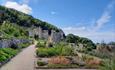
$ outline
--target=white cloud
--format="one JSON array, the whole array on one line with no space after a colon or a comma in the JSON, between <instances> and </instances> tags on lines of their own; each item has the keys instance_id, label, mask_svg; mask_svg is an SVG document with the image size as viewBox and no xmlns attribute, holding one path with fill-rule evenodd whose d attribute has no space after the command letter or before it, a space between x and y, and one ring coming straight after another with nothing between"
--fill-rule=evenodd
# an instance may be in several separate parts
<instances>
[{"instance_id":1,"label":"white cloud","mask_svg":"<svg viewBox=\"0 0 115 70\"><path fill-rule=\"evenodd\" d=\"M102 32L98 32L98 29L99 31L101 27L102 27L111 20L112 14L111 16L112 10L113 10L115 6L113 5L115 5L115 1L114 1L110 3L105 9L101 17L97 20L94 19L91 23L91 25L90 25L87 27L84 26L80 27L70 27L62 28L66 35L67 34L72 33L79 36L84 37L90 38L91 39L95 42L101 42L102 40L106 41L104 42L115 41L115 32L110 31L108 32L104 31ZM96 26L92 25L92 24L96 24Z\"/></svg>"},{"instance_id":2,"label":"white cloud","mask_svg":"<svg viewBox=\"0 0 115 70\"><path fill-rule=\"evenodd\" d=\"M108 22L109 22L111 17L109 12L103 12L105 13L101 16L102 17L97 20L95 29L97 30L101 28L102 26Z\"/></svg>"},{"instance_id":3,"label":"white cloud","mask_svg":"<svg viewBox=\"0 0 115 70\"><path fill-rule=\"evenodd\" d=\"M115 41L115 32L95 32L93 33L88 36L87 37L91 39L95 42L100 42L105 41L106 42Z\"/></svg>"},{"instance_id":4,"label":"white cloud","mask_svg":"<svg viewBox=\"0 0 115 70\"><path fill-rule=\"evenodd\" d=\"M55 15L57 13L55 11L51 11L51 15Z\"/></svg>"},{"instance_id":5,"label":"white cloud","mask_svg":"<svg viewBox=\"0 0 115 70\"><path fill-rule=\"evenodd\" d=\"M106 42L115 41L115 32L94 32L91 30L87 30L86 27L75 27L77 28L73 27L68 27L66 28L62 28L66 35L70 33L72 33L81 37L86 37L94 41L95 42L101 42L103 40Z\"/></svg>"},{"instance_id":6,"label":"white cloud","mask_svg":"<svg viewBox=\"0 0 115 70\"><path fill-rule=\"evenodd\" d=\"M108 22L109 22L112 16L111 14L115 4L115 1L112 1L107 7L100 18L95 22L96 24L95 28L94 26L94 31L98 30L104 25Z\"/></svg>"},{"instance_id":7,"label":"white cloud","mask_svg":"<svg viewBox=\"0 0 115 70\"><path fill-rule=\"evenodd\" d=\"M63 28L63 30L72 31L82 31L86 29L87 28L83 26L81 27L69 27Z\"/></svg>"},{"instance_id":8,"label":"white cloud","mask_svg":"<svg viewBox=\"0 0 115 70\"><path fill-rule=\"evenodd\" d=\"M86 27L82 26L83 27L70 27L62 28L62 29L65 33L66 35L70 33L80 36L85 37L87 37L87 34L86 34L88 31Z\"/></svg>"},{"instance_id":9,"label":"white cloud","mask_svg":"<svg viewBox=\"0 0 115 70\"><path fill-rule=\"evenodd\" d=\"M3 5L9 8L12 8L22 12L28 14L32 13L32 8L30 7L26 4L19 4L16 2L8 1Z\"/></svg>"}]
</instances>

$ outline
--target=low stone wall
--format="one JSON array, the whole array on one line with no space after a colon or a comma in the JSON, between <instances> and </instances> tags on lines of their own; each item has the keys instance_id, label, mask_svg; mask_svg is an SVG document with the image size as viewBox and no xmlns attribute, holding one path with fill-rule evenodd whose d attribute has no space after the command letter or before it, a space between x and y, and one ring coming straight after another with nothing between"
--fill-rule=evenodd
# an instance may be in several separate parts
<instances>
[{"instance_id":1,"label":"low stone wall","mask_svg":"<svg viewBox=\"0 0 115 70\"><path fill-rule=\"evenodd\" d=\"M2 40L0 40L0 48L7 48L13 46L11 45L15 45L23 43L29 43L33 42L27 39L7 39L9 40L4 39ZM18 49L18 46L17 47Z\"/></svg>"}]
</instances>

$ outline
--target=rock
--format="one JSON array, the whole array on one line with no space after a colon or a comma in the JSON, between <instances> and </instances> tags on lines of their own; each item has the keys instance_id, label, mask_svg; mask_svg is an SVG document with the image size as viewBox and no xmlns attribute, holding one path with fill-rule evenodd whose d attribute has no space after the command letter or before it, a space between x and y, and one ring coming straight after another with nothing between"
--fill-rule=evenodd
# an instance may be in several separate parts
<instances>
[{"instance_id":1,"label":"rock","mask_svg":"<svg viewBox=\"0 0 115 70\"><path fill-rule=\"evenodd\" d=\"M65 35L63 31L61 30L58 32L57 32L53 30L51 32L51 39L53 43L55 43L59 42L66 37L65 36Z\"/></svg>"},{"instance_id":2,"label":"rock","mask_svg":"<svg viewBox=\"0 0 115 70\"><path fill-rule=\"evenodd\" d=\"M77 64L81 66L84 66L85 64L84 60L83 62L79 57L73 57L72 60L72 64Z\"/></svg>"},{"instance_id":3,"label":"rock","mask_svg":"<svg viewBox=\"0 0 115 70\"><path fill-rule=\"evenodd\" d=\"M0 62L0 67L2 65Z\"/></svg>"}]
</instances>

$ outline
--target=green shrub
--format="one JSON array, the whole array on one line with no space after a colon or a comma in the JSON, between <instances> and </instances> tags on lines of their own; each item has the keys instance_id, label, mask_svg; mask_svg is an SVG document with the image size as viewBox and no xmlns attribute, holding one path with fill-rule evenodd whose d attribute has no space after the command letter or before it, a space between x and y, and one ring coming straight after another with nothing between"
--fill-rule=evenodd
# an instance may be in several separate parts
<instances>
[{"instance_id":1,"label":"green shrub","mask_svg":"<svg viewBox=\"0 0 115 70\"><path fill-rule=\"evenodd\" d=\"M16 50L9 48L1 48L0 51L0 62L2 62L12 57L17 54L18 50Z\"/></svg>"},{"instance_id":2,"label":"green shrub","mask_svg":"<svg viewBox=\"0 0 115 70\"><path fill-rule=\"evenodd\" d=\"M21 43L23 44L19 44L17 45L21 48L25 48L29 46L31 44L29 43Z\"/></svg>"},{"instance_id":3,"label":"green shrub","mask_svg":"<svg viewBox=\"0 0 115 70\"><path fill-rule=\"evenodd\" d=\"M66 42L69 43L74 43L78 45L80 44L84 44L83 45L86 51L91 51L92 49L96 49L96 47L95 43L93 43L90 39L82 37L77 36L72 34L68 34L65 39Z\"/></svg>"},{"instance_id":4,"label":"green shrub","mask_svg":"<svg viewBox=\"0 0 115 70\"><path fill-rule=\"evenodd\" d=\"M2 62L6 60L7 58L5 56L1 55L0 58L0 62Z\"/></svg>"},{"instance_id":5,"label":"green shrub","mask_svg":"<svg viewBox=\"0 0 115 70\"><path fill-rule=\"evenodd\" d=\"M38 42L36 46L37 47L45 47L45 44L43 43Z\"/></svg>"},{"instance_id":6,"label":"green shrub","mask_svg":"<svg viewBox=\"0 0 115 70\"><path fill-rule=\"evenodd\" d=\"M0 49L0 62L5 61L6 60L8 55L2 51Z\"/></svg>"},{"instance_id":7,"label":"green shrub","mask_svg":"<svg viewBox=\"0 0 115 70\"><path fill-rule=\"evenodd\" d=\"M99 70L115 70L115 59L110 59L112 60L105 60L100 66Z\"/></svg>"},{"instance_id":8,"label":"green shrub","mask_svg":"<svg viewBox=\"0 0 115 70\"><path fill-rule=\"evenodd\" d=\"M73 49L74 48L68 47L63 47L62 52L61 54L66 56L73 55L74 54Z\"/></svg>"},{"instance_id":9,"label":"green shrub","mask_svg":"<svg viewBox=\"0 0 115 70\"><path fill-rule=\"evenodd\" d=\"M37 47L45 47L46 45L46 41L42 40L39 40L36 46Z\"/></svg>"},{"instance_id":10,"label":"green shrub","mask_svg":"<svg viewBox=\"0 0 115 70\"><path fill-rule=\"evenodd\" d=\"M105 52L95 51L91 51L86 53L100 58L108 58L112 57L109 53Z\"/></svg>"},{"instance_id":11,"label":"green shrub","mask_svg":"<svg viewBox=\"0 0 115 70\"><path fill-rule=\"evenodd\" d=\"M47 57L48 55L47 50L48 49L40 48L39 49L38 48L36 52L37 56L42 57Z\"/></svg>"},{"instance_id":12,"label":"green shrub","mask_svg":"<svg viewBox=\"0 0 115 70\"><path fill-rule=\"evenodd\" d=\"M18 50L16 50L9 48L2 48L1 50L5 53L11 56L12 55L13 56L17 54Z\"/></svg>"},{"instance_id":13,"label":"green shrub","mask_svg":"<svg viewBox=\"0 0 115 70\"><path fill-rule=\"evenodd\" d=\"M10 38L14 37L19 38L27 38L28 37L28 33L27 30L22 27L18 26L17 24L13 24L7 21L3 23L0 27L0 29L3 34L3 38Z\"/></svg>"},{"instance_id":14,"label":"green shrub","mask_svg":"<svg viewBox=\"0 0 115 70\"><path fill-rule=\"evenodd\" d=\"M42 47L38 48L36 52L37 56L41 57L45 57L58 56L59 55L66 56L70 55L70 56L74 54L73 52L73 48L69 47L70 46L59 44L57 44L53 47L48 48L44 48Z\"/></svg>"},{"instance_id":15,"label":"green shrub","mask_svg":"<svg viewBox=\"0 0 115 70\"><path fill-rule=\"evenodd\" d=\"M48 63L46 63L42 61L37 61L37 65L39 66L43 66L47 64Z\"/></svg>"}]
</instances>

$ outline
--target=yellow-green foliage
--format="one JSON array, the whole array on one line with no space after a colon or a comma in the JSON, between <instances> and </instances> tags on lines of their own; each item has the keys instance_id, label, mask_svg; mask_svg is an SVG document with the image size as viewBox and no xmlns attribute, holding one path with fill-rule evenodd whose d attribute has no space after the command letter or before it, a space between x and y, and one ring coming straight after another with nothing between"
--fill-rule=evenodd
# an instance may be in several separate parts
<instances>
[{"instance_id":1,"label":"yellow-green foliage","mask_svg":"<svg viewBox=\"0 0 115 70\"><path fill-rule=\"evenodd\" d=\"M23 28L18 26L18 25L8 22L4 22L0 27L0 31L3 35L3 38L13 38L11 37L21 38L24 37L22 38L26 38L28 35L27 31Z\"/></svg>"},{"instance_id":2,"label":"yellow-green foliage","mask_svg":"<svg viewBox=\"0 0 115 70\"><path fill-rule=\"evenodd\" d=\"M25 48L29 46L31 44L29 43L21 43L23 44L19 44L17 45L21 48Z\"/></svg>"},{"instance_id":3,"label":"yellow-green foliage","mask_svg":"<svg viewBox=\"0 0 115 70\"><path fill-rule=\"evenodd\" d=\"M109 60L105 60L100 66L99 70L115 70L115 58L113 58Z\"/></svg>"},{"instance_id":4,"label":"yellow-green foliage","mask_svg":"<svg viewBox=\"0 0 115 70\"><path fill-rule=\"evenodd\" d=\"M43 47L38 48L36 52L37 56L42 57L48 57L61 55L64 56L70 56L68 55L72 56L74 53L73 52L73 48L67 45L63 44L57 44L55 45L54 46L54 47L47 48L43 48Z\"/></svg>"},{"instance_id":5,"label":"yellow-green foliage","mask_svg":"<svg viewBox=\"0 0 115 70\"><path fill-rule=\"evenodd\" d=\"M44 40L38 40L38 42L36 46L37 47L46 47L46 41Z\"/></svg>"}]
</instances>

